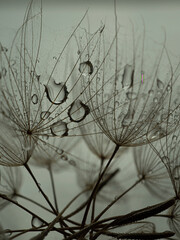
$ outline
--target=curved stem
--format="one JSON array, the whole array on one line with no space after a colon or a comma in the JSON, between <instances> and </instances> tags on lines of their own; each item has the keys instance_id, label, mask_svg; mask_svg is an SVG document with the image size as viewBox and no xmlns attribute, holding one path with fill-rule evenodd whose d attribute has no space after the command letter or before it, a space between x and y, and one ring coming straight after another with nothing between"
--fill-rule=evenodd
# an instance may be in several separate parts
<instances>
[{"instance_id":1,"label":"curved stem","mask_svg":"<svg viewBox=\"0 0 180 240\"><path fill-rule=\"evenodd\" d=\"M83 218L82 223L82 227L84 227L84 225L85 225L89 210L92 200L94 197L94 196L96 193L99 186L99 184L101 181L104 175L112 161L115 155L119 149L120 146L118 145L117 144L112 155L106 165L104 169L99 177L97 182L91 194L87 204L85 212Z\"/></svg>"},{"instance_id":2,"label":"curved stem","mask_svg":"<svg viewBox=\"0 0 180 240\"><path fill-rule=\"evenodd\" d=\"M56 194L55 186L54 179L51 166L48 167L50 168L48 168L50 176L52 188L54 200L56 211L59 212L58 207L57 199Z\"/></svg>"},{"instance_id":3,"label":"curved stem","mask_svg":"<svg viewBox=\"0 0 180 240\"><path fill-rule=\"evenodd\" d=\"M113 205L121 198L136 186L144 179L142 178L138 180L124 192L121 194L115 199L101 212L94 220L95 221L97 221L108 209L109 211L109 208Z\"/></svg>"},{"instance_id":4,"label":"curved stem","mask_svg":"<svg viewBox=\"0 0 180 240\"><path fill-rule=\"evenodd\" d=\"M55 213L53 211L49 209L37 202L32 199L29 198L25 196L18 193L15 193L15 197L16 196L20 198L24 199L35 204L36 205L49 212L53 214Z\"/></svg>"},{"instance_id":5,"label":"curved stem","mask_svg":"<svg viewBox=\"0 0 180 240\"><path fill-rule=\"evenodd\" d=\"M25 167L28 172L34 181L37 187L47 202L51 208L55 215L56 214L57 216L57 211L56 210L53 206L49 199L40 186L31 170L28 164L27 163L23 165L25 166Z\"/></svg>"}]
</instances>

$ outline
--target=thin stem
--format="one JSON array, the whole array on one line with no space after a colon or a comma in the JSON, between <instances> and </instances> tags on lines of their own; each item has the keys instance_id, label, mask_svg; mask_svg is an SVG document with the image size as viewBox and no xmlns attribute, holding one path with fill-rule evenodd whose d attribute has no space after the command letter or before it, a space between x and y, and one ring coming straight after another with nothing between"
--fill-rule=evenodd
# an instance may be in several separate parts
<instances>
[{"instance_id":1,"label":"thin stem","mask_svg":"<svg viewBox=\"0 0 180 240\"><path fill-rule=\"evenodd\" d=\"M39 220L47 225L49 224L43 219L28 209L16 201L7 197L6 195L0 194L0 198L1 198L10 202L22 209L34 217L38 218Z\"/></svg>"},{"instance_id":2,"label":"thin stem","mask_svg":"<svg viewBox=\"0 0 180 240\"><path fill-rule=\"evenodd\" d=\"M109 211L109 208L113 205L121 198L136 186L143 180L142 178L138 180L124 192L121 194L116 198L102 211L94 220L95 221L97 221L108 209Z\"/></svg>"},{"instance_id":3,"label":"thin stem","mask_svg":"<svg viewBox=\"0 0 180 240\"><path fill-rule=\"evenodd\" d=\"M99 184L108 168L112 161L115 155L119 149L120 146L118 145L117 144L112 155L106 165L104 169L99 177L97 182L91 194L87 204L85 212L83 218L82 223L82 227L84 227L84 225L85 225L89 210L92 200L94 196L95 195L98 188Z\"/></svg>"},{"instance_id":4,"label":"thin stem","mask_svg":"<svg viewBox=\"0 0 180 240\"><path fill-rule=\"evenodd\" d=\"M25 164L24 165L26 169L27 170L34 181L37 187L47 202L51 208L53 212L57 215L57 211L56 210L53 206L49 199L40 186L31 170L28 164L27 163Z\"/></svg>"},{"instance_id":5,"label":"thin stem","mask_svg":"<svg viewBox=\"0 0 180 240\"><path fill-rule=\"evenodd\" d=\"M51 182L53 193L54 200L56 211L59 212L59 210L58 206L56 193L54 179L52 169L50 165L48 169L49 169L49 171Z\"/></svg>"},{"instance_id":6,"label":"thin stem","mask_svg":"<svg viewBox=\"0 0 180 240\"><path fill-rule=\"evenodd\" d=\"M19 197L33 203L38 206L47 211L53 214L55 213L53 211L49 209L37 202L32 199L29 198L25 196L18 193L15 193L15 196Z\"/></svg>"}]
</instances>

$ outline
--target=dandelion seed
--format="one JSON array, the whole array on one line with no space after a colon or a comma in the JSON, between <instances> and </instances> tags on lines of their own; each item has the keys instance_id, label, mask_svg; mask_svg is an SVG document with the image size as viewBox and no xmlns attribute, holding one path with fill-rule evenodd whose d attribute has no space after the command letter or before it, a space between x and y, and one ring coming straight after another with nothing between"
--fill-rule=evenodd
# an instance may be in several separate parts
<instances>
[{"instance_id":1,"label":"dandelion seed","mask_svg":"<svg viewBox=\"0 0 180 240\"><path fill-rule=\"evenodd\" d=\"M3 167L1 165L0 170L0 194L4 194L5 195L9 198L11 199L15 198L16 195L19 191L21 187L22 181L22 177L21 172L19 168ZM1 199L0 200L0 209L4 208L9 202L5 200Z\"/></svg>"}]
</instances>

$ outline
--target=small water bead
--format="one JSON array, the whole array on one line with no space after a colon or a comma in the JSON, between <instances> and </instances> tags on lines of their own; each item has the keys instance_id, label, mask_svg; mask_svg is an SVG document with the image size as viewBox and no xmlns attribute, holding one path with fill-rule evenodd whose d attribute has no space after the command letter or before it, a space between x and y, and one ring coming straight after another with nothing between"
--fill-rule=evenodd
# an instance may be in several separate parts
<instances>
[{"instance_id":1,"label":"small water bead","mask_svg":"<svg viewBox=\"0 0 180 240\"><path fill-rule=\"evenodd\" d=\"M58 136L63 137L68 135L68 132L67 123L64 122L60 120L56 122L51 125L50 129L53 136Z\"/></svg>"},{"instance_id":2,"label":"small water bead","mask_svg":"<svg viewBox=\"0 0 180 240\"><path fill-rule=\"evenodd\" d=\"M131 92L127 92L126 95L129 100L135 100L137 96L136 93Z\"/></svg>"},{"instance_id":3,"label":"small water bead","mask_svg":"<svg viewBox=\"0 0 180 240\"><path fill-rule=\"evenodd\" d=\"M131 65L129 65L127 64L124 68L124 72L122 78L122 80L121 84L122 82L122 87L123 89L127 89L133 86L134 74L134 70Z\"/></svg>"},{"instance_id":4,"label":"small water bead","mask_svg":"<svg viewBox=\"0 0 180 240\"><path fill-rule=\"evenodd\" d=\"M6 52L9 50L5 47L1 46L1 51Z\"/></svg>"},{"instance_id":5,"label":"small water bead","mask_svg":"<svg viewBox=\"0 0 180 240\"><path fill-rule=\"evenodd\" d=\"M157 103L158 102L158 98L155 97L153 100L154 103Z\"/></svg>"},{"instance_id":6,"label":"small water bead","mask_svg":"<svg viewBox=\"0 0 180 240\"><path fill-rule=\"evenodd\" d=\"M1 78L6 76L7 72L6 68L3 67L1 72L0 73L0 80Z\"/></svg>"},{"instance_id":7,"label":"small water bead","mask_svg":"<svg viewBox=\"0 0 180 240\"><path fill-rule=\"evenodd\" d=\"M75 161L71 159L70 161L69 159L69 164L73 166L76 166L76 162Z\"/></svg>"},{"instance_id":8,"label":"small water bead","mask_svg":"<svg viewBox=\"0 0 180 240\"><path fill-rule=\"evenodd\" d=\"M45 120L49 117L51 113L48 111L43 111L42 113L41 111L40 118L44 120Z\"/></svg>"},{"instance_id":9,"label":"small water bead","mask_svg":"<svg viewBox=\"0 0 180 240\"><path fill-rule=\"evenodd\" d=\"M171 85L167 85L167 89L166 87L167 92L170 92L171 90Z\"/></svg>"},{"instance_id":10,"label":"small water bead","mask_svg":"<svg viewBox=\"0 0 180 240\"><path fill-rule=\"evenodd\" d=\"M43 85L45 86L45 90L48 100L52 103L56 105L58 105L64 103L66 101L68 94L67 88L65 84L63 83L56 83L54 79L51 79L50 83L47 85Z\"/></svg>"},{"instance_id":11,"label":"small water bead","mask_svg":"<svg viewBox=\"0 0 180 240\"><path fill-rule=\"evenodd\" d=\"M180 165L179 165L175 166L175 168L173 170L173 174L174 180L179 182L180 178Z\"/></svg>"},{"instance_id":12,"label":"small water bead","mask_svg":"<svg viewBox=\"0 0 180 240\"><path fill-rule=\"evenodd\" d=\"M38 96L36 94L33 94L32 98L31 96L31 100L33 104L37 104L38 102Z\"/></svg>"},{"instance_id":13,"label":"small water bead","mask_svg":"<svg viewBox=\"0 0 180 240\"><path fill-rule=\"evenodd\" d=\"M31 220L31 223L32 227L38 228L43 226L43 222L38 219L38 218L33 216Z\"/></svg>"},{"instance_id":14,"label":"small water bead","mask_svg":"<svg viewBox=\"0 0 180 240\"><path fill-rule=\"evenodd\" d=\"M164 83L159 79L157 79L157 87L162 90L164 87Z\"/></svg>"},{"instance_id":15,"label":"small water bead","mask_svg":"<svg viewBox=\"0 0 180 240\"><path fill-rule=\"evenodd\" d=\"M89 61L87 61L80 63L79 68L80 74L81 72L83 76L87 76L92 74L94 70L92 63L88 60Z\"/></svg>"},{"instance_id":16,"label":"small water bead","mask_svg":"<svg viewBox=\"0 0 180 240\"><path fill-rule=\"evenodd\" d=\"M135 111L133 110L128 110L128 112L124 117L122 121L122 126L126 127L130 125L132 123L134 116Z\"/></svg>"},{"instance_id":17,"label":"small water bead","mask_svg":"<svg viewBox=\"0 0 180 240\"><path fill-rule=\"evenodd\" d=\"M85 119L85 118L90 112L90 110L88 106L83 103L82 102L81 100L78 100L74 101L71 105L71 106L68 111L68 115L71 121L74 122L80 122Z\"/></svg>"},{"instance_id":18,"label":"small water bead","mask_svg":"<svg viewBox=\"0 0 180 240\"><path fill-rule=\"evenodd\" d=\"M61 160L66 161L68 161L68 159L67 155L63 154L61 157Z\"/></svg>"},{"instance_id":19,"label":"small water bead","mask_svg":"<svg viewBox=\"0 0 180 240\"><path fill-rule=\"evenodd\" d=\"M153 96L154 92L153 90L149 90L148 92L149 96Z\"/></svg>"}]
</instances>

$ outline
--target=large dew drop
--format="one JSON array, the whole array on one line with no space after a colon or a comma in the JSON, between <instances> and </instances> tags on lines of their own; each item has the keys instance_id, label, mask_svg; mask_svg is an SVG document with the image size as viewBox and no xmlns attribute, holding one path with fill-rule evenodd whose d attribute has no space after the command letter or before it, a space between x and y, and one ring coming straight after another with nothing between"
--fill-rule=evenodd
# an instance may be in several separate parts
<instances>
[{"instance_id":1,"label":"large dew drop","mask_svg":"<svg viewBox=\"0 0 180 240\"><path fill-rule=\"evenodd\" d=\"M80 74L81 72L83 76L87 76L92 74L93 72L93 67L92 63L88 60L88 61L80 63L79 68Z\"/></svg>"},{"instance_id":2,"label":"large dew drop","mask_svg":"<svg viewBox=\"0 0 180 240\"><path fill-rule=\"evenodd\" d=\"M131 88L133 86L134 76L134 70L131 65L129 65L127 64L124 69L124 72L122 78L122 83L121 81L122 85L122 88L125 89Z\"/></svg>"},{"instance_id":3,"label":"large dew drop","mask_svg":"<svg viewBox=\"0 0 180 240\"><path fill-rule=\"evenodd\" d=\"M90 112L90 110L88 106L84 104L83 104L81 100L78 100L74 101L71 105L71 106L68 111L68 115L71 121L76 122L80 122L85 119L85 118Z\"/></svg>"},{"instance_id":4,"label":"large dew drop","mask_svg":"<svg viewBox=\"0 0 180 240\"><path fill-rule=\"evenodd\" d=\"M57 105L64 103L66 101L68 94L67 88L65 84L63 83L56 83L54 79L53 80L52 82L47 85L43 85L45 86L45 90L48 100L52 103L56 105Z\"/></svg>"},{"instance_id":5,"label":"large dew drop","mask_svg":"<svg viewBox=\"0 0 180 240\"><path fill-rule=\"evenodd\" d=\"M63 137L68 135L68 132L67 123L64 122L60 120L61 121L58 121L52 124L50 128L51 132L53 136L58 136Z\"/></svg>"}]
</instances>

